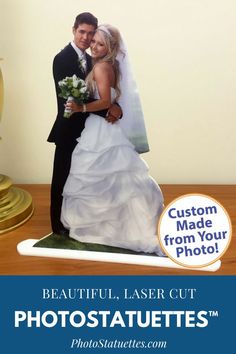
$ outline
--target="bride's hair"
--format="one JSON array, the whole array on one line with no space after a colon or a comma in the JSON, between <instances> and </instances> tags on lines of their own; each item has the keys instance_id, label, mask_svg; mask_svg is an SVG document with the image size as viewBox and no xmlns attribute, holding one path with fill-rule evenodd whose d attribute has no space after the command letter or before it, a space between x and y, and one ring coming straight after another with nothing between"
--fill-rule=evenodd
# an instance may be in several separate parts
<instances>
[{"instance_id":1,"label":"bride's hair","mask_svg":"<svg viewBox=\"0 0 236 354\"><path fill-rule=\"evenodd\" d=\"M102 38L104 44L107 49L107 53L104 57L93 60L93 67L99 62L110 62L113 67L115 74L115 80L116 100L120 95L120 89L119 85L120 77L119 62L115 59L120 51L121 53L120 43L121 45L121 37L119 31L114 27L110 25L106 24L107 25L100 25L95 32L99 32ZM86 79L87 85L90 91L94 92L93 70L89 74Z\"/></svg>"}]
</instances>

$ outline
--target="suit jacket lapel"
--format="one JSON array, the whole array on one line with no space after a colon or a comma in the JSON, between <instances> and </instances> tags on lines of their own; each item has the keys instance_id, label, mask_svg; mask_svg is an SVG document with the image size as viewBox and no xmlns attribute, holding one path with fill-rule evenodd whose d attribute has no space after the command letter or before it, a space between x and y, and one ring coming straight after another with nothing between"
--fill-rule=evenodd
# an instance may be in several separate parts
<instances>
[{"instance_id":1,"label":"suit jacket lapel","mask_svg":"<svg viewBox=\"0 0 236 354\"><path fill-rule=\"evenodd\" d=\"M73 68L74 73L80 78L83 79L85 79L85 74L82 70L80 64L78 55L74 49L71 45L70 42L67 47L68 48L68 52L70 55L70 64Z\"/></svg>"},{"instance_id":2,"label":"suit jacket lapel","mask_svg":"<svg viewBox=\"0 0 236 354\"><path fill-rule=\"evenodd\" d=\"M70 43L69 43L67 47L65 48L67 49L71 59L68 60L71 60L71 65L73 65L73 70L77 76L84 80L85 80L86 76L86 75L82 69L80 64L78 55ZM90 55L86 53L87 69L87 74L91 71L92 67L92 62L91 57Z\"/></svg>"},{"instance_id":3,"label":"suit jacket lapel","mask_svg":"<svg viewBox=\"0 0 236 354\"><path fill-rule=\"evenodd\" d=\"M81 69L79 61L79 57L77 61L78 71L78 77L84 80L85 80L86 76L86 73Z\"/></svg>"},{"instance_id":4,"label":"suit jacket lapel","mask_svg":"<svg viewBox=\"0 0 236 354\"><path fill-rule=\"evenodd\" d=\"M87 68L87 73L89 73L92 69L92 63L91 56L86 53Z\"/></svg>"}]
</instances>

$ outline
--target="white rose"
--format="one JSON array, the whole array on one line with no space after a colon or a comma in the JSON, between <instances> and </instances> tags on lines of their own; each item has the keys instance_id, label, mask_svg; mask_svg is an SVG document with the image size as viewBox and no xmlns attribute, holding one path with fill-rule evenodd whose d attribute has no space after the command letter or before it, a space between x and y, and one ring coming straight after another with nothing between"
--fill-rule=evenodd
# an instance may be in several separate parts
<instances>
[{"instance_id":1,"label":"white rose","mask_svg":"<svg viewBox=\"0 0 236 354\"><path fill-rule=\"evenodd\" d=\"M87 89L86 87L83 87L80 89L81 93L85 93Z\"/></svg>"},{"instance_id":2,"label":"white rose","mask_svg":"<svg viewBox=\"0 0 236 354\"><path fill-rule=\"evenodd\" d=\"M73 80L73 84L72 82L74 88L77 88L78 86L79 81L77 77L75 76L77 75L73 75L72 80Z\"/></svg>"}]
</instances>

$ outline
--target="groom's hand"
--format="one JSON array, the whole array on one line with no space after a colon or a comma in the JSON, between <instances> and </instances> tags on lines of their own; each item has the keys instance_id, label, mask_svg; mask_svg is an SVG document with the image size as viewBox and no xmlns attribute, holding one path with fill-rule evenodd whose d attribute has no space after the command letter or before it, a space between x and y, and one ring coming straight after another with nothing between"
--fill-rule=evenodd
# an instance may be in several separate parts
<instances>
[{"instance_id":1,"label":"groom's hand","mask_svg":"<svg viewBox=\"0 0 236 354\"><path fill-rule=\"evenodd\" d=\"M122 111L119 105L117 104L112 104L107 113L106 118L105 118L108 122L113 124L114 123L118 120L122 118Z\"/></svg>"}]
</instances>

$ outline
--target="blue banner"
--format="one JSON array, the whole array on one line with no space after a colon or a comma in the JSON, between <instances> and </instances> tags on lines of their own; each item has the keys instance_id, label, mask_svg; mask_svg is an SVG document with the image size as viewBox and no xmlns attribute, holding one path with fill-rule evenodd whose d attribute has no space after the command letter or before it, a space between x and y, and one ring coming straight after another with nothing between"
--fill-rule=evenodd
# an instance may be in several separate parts
<instances>
[{"instance_id":1,"label":"blue banner","mask_svg":"<svg viewBox=\"0 0 236 354\"><path fill-rule=\"evenodd\" d=\"M25 354L40 353L55 353L60 354L77 352L84 353L95 353L105 351L109 353L135 352L140 353L155 353L159 351L165 353L222 353L223 351L232 352L234 347L234 319L236 315L235 297L236 283L236 276L92 276L1 276L0 281L0 352L9 354L20 352Z\"/></svg>"}]
</instances>

